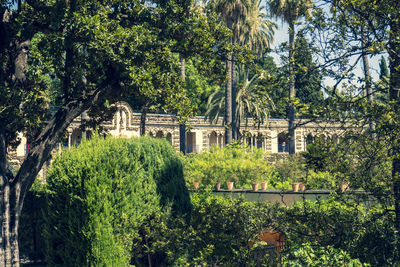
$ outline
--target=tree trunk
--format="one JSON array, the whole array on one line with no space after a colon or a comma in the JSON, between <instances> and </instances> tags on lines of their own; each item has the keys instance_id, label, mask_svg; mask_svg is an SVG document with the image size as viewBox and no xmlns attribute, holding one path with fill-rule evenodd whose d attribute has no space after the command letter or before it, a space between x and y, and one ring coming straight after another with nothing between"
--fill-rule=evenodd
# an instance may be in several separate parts
<instances>
[{"instance_id":1,"label":"tree trunk","mask_svg":"<svg viewBox=\"0 0 400 267\"><path fill-rule=\"evenodd\" d=\"M391 24L391 33L389 43L389 48L390 74L389 97L392 104L392 109L398 117L400 114L400 72L399 68L400 64L400 56L397 54L400 50L400 43L397 39L400 34L400 22L397 20L393 20ZM395 246L396 250L395 257L395 262L400 263L400 141L397 137L397 133L393 133L391 142L392 146L391 155L393 157L392 164L392 169L393 189L395 204L395 227L396 231Z\"/></svg>"},{"instance_id":2,"label":"tree trunk","mask_svg":"<svg viewBox=\"0 0 400 267\"><path fill-rule=\"evenodd\" d=\"M361 38L362 48L362 58L364 71L365 83L365 88L364 92L369 102L373 103L372 87L371 83L372 79L370 74L370 70L368 54L367 49L367 37L364 29L362 28L362 34ZM369 122L369 127L371 131L372 134L375 129L375 125L371 119Z\"/></svg>"},{"instance_id":3,"label":"tree trunk","mask_svg":"<svg viewBox=\"0 0 400 267\"><path fill-rule=\"evenodd\" d=\"M180 142L180 150L185 156L186 154L186 125L184 124L180 124L179 126Z\"/></svg>"},{"instance_id":4,"label":"tree trunk","mask_svg":"<svg viewBox=\"0 0 400 267\"><path fill-rule=\"evenodd\" d=\"M144 136L146 131L145 129L146 127L146 119L148 108L148 103L145 103L142 108L141 112L140 123L140 136Z\"/></svg>"},{"instance_id":5,"label":"tree trunk","mask_svg":"<svg viewBox=\"0 0 400 267\"><path fill-rule=\"evenodd\" d=\"M232 142L233 139L232 132L233 117L232 112L232 80L232 60L233 56L231 52L227 58L226 64L227 74L227 80L225 94L225 144L233 143Z\"/></svg>"},{"instance_id":6,"label":"tree trunk","mask_svg":"<svg viewBox=\"0 0 400 267\"><path fill-rule=\"evenodd\" d=\"M288 115L289 125L288 129L289 133L289 154L295 154L295 109L294 105L295 95L294 62L294 49L295 43L294 45L295 29L294 22L290 20L289 25L289 102Z\"/></svg>"},{"instance_id":7,"label":"tree trunk","mask_svg":"<svg viewBox=\"0 0 400 267\"><path fill-rule=\"evenodd\" d=\"M236 69L236 58L234 54L232 54L232 62L231 75L232 83L231 81L232 87L232 140L238 140L238 133L240 126L237 121L236 113L237 101L236 102L237 93L236 88L237 90L237 83L236 78L237 74ZM236 38L233 38L233 40L232 44L235 45L236 43Z\"/></svg>"},{"instance_id":8,"label":"tree trunk","mask_svg":"<svg viewBox=\"0 0 400 267\"><path fill-rule=\"evenodd\" d=\"M182 123L179 125L179 129L180 151L184 154L186 154L186 124ZM179 55L180 65L180 73L183 83L185 83L185 59L183 55L181 54Z\"/></svg>"}]
</instances>

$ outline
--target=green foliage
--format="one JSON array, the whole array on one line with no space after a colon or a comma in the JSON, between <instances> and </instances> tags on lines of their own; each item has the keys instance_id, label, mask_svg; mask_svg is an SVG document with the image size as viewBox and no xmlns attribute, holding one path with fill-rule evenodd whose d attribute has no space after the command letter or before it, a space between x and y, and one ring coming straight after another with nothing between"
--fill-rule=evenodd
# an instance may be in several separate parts
<instances>
[{"instance_id":1,"label":"green foliage","mask_svg":"<svg viewBox=\"0 0 400 267\"><path fill-rule=\"evenodd\" d=\"M304 244L310 245L314 248L321 248L325 249L330 247L344 251L352 258L358 258L361 262L371 264L371 266L392 266L395 251L394 244L394 214L387 213L385 207L374 204L373 208L357 203L357 201L347 199L340 195L336 196L334 195L326 200L313 202L309 201L299 202L292 206L283 210L278 219L288 241L290 258L294 255L290 250L292 249L297 250ZM305 251L303 251L297 255L302 259ZM363 203L370 203L371 199Z\"/></svg>"},{"instance_id":2,"label":"green foliage","mask_svg":"<svg viewBox=\"0 0 400 267\"><path fill-rule=\"evenodd\" d=\"M147 266L151 265L158 266L209 266L217 264L224 266L259 266L271 263L275 260L266 254L265 244L258 239L258 235L262 230L274 227L273 218L278 207L263 203L246 202L242 199L235 199L212 195L208 192L192 194L193 209L191 215L190 225L186 223L182 218L170 217L160 214L155 214L142 224L133 246L136 266Z\"/></svg>"},{"instance_id":3,"label":"green foliage","mask_svg":"<svg viewBox=\"0 0 400 267\"><path fill-rule=\"evenodd\" d=\"M234 181L237 188L242 188L245 186L250 186L251 182L260 181L258 182L268 181L276 176L275 168L272 165L268 164L267 155L260 150L256 149L252 152L248 151L244 146L234 144L225 148L212 147L209 151L204 151L199 154L191 154L182 157L184 164L185 179L189 182L197 181L201 182L201 186L208 188L213 188L216 182L221 182L223 186L228 181Z\"/></svg>"},{"instance_id":4,"label":"green foliage","mask_svg":"<svg viewBox=\"0 0 400 267\"><path fill-rule=\"evenodd\" d=\"M263 124L268 118L271 112L275 107L274 103L263 85L268 77L264 77L268 74L263 72L252 74L250 69L247 68L244 64L240 64L237 69L238 69L236 77L236 108L235 112L236 124L236 128L239 129L241 124L248 125L249 118L253 119L253 126ZM207 119L213 123L218 123L218 121L223 115L225 111L225 89L219 86L213 93L209 95L207 106L207 110L205 114L205 119Z\"/></svg>"},{"instance_id":5,"label":"green foliage","mask_svg":"<svg viewBox=\"0 0 400 267\"><path fill-rule=\"evenodd\" d=\"M305 179L306 175L306 170L303 158L300 157L296 155L289 155L287 158L280 160L275 163L275 166L279 176L280 182L287 181L299 182ZM274 182L276 181L271 181Z\"/></svg>"},{"instance_id":6,"label":"green foliage","mask_svg":"<svg viewBox=\"0 0 400 267\"><path fill-rule=\"evenodd\" d=\"M45 216L46 225L45 230L45 237L47 246L46 255L49 265L75 266L125 266L131 261L131 252L133 239L142 223L153 214L170 210L175 215L188 213L190 209L189 197L183 179L182 166L175 152L166 140L157 140L149 138L131 139L102 138L96 135L92 140L85 142L78 147L65 151L55 160L49 173L48 182L48 206Z\"/></svg>"},{"instance_id":7,"label":"green foliage","mask_svg":"<svg viewBox=\"0 0 400 267\"><path fill-rule=\"evenodd\" d=\"M209 266L215 264L226 266L259 266L266 263L270 260L261 256L260 260L251 256L258 246L251 247L249 242L258 243L258 235L262 230L276 227L273 220L277 206L272 206L265 203L261 203L247 202L242 199L236 199L220 197L207 193L204 194L192 194L192 199L193 209L191 223L191 227L194 231L195 237L191 243L190 250L198 252L189 254L188 260L195 265L199 264Z\"/></svg>"},{"instance_id":8,"label":"green foliage","mask_svg":"<svg viewBox=\"0 0 400 267\"><path fill-rule=\"evenodd\" d=\"M317 171L319 170L321 171L325 170L326 167L329 150L329 146L326 145L325 141L324 141L319 138L315 138L312 143L308 144L306 147L306 151L304 151L300 152L300 154L305 160L307 168Z\"/></svg>"},{"instance_id":9,"label":"green foliage","mask_svg":"<svg viewBox=\"0 0 400 267\"><path fill-rule=\"evenodd\" d=\"M285 256L283 260L284 264L282 265L285 267L289 266L291 267L295 267L310 266L308 267L327 266L331 267L342 266L354 267L371 266L368 264L363 264L357 259L352 259L348 253L340 249L333 248L332 246L322 247L313 247L309 244L296 244L291 247L289 251Z\"/></svg>"},{"instance_id":10,"label":"green foliage","mask_svg":"<svg viewBox=\"0 0 400 267\"><path fill-rule=\"evenodd\" d=\"M307 172L307 174L306 178L302 181L306 184L308 189L314 189L318 190L319 189L336 190L339 188L339 184L336 181L334 174L324 171L312 171L312 170Z\"/></svg>"},{"instance_id":11,"label":"green foliage","mask_svg":"<svg viewBox=\"0 0 400 267\"><path fill-rule=\"evenodd\" d=\"M209 79L208 79L198 71L196 67L193 63L189 61L185 64L186 70L186 78L185 80L186 86L185 86L188 92L188 95L198 110L198 114L203 114L206 112L206 108L207 100L214 91L218 90L219 86L211 83L213 82Z\"/></svg>"},{"instance_id":12,"label":"green foliage","mask_svg":"<svg viewBox=\"0 0 400 267\"><path fill-rule=\"evenodd\" d=\"M136 266L171 266L182 258L188 252L187 249L191 236L188 235L189 229L186 218L180 217L172 217L165 213L154 213L145 220L142 223L133 239L132 252L133 257L132 262Z\"/></svg>"}]
</instances>

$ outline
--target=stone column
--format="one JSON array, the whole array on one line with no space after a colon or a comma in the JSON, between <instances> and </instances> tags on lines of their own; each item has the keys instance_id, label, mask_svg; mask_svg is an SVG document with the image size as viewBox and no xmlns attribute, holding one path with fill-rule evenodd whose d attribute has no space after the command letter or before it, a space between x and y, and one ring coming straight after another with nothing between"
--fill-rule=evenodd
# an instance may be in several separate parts
<instances>
[{"instance_id":1,"label":"stone column","mask_svg":"<svg viewBox=\"0 0 400 267\"><path fill-rule=\"evenodd\" d=\"M264 153L265 151L266 153L266 143L267 141L265 136L261 137L263 138L262 144L263 148L262 147Z\"/></svg>"},{"instance_id":2,"label":"stone column","mask_svg":"<svg viewBox=\"0 0 400 267\"><path fill-rule=\"evenodd\" d=\"M72 131L68 131L68 148L71 148L71 144L72 145L71 143L72 139L71 141Z\"/></svg>"}]
</instances>

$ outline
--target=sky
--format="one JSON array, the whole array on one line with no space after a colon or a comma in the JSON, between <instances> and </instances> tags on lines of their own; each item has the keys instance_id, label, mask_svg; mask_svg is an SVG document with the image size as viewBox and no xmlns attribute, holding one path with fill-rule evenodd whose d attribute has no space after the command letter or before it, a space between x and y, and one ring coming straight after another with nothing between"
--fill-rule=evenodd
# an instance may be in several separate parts
<instances>
[{"instance_id":1,"label":"sky","mask_svg":"<svg viewBox=\"0 0 400 267\"><path fill-rule=\"evenodd\" d=\"M271 19L276 23L278 28L275 32L274 39L271 47L273 51L279 47L282 42L288 42L288 27L287 23L283 23L281 19ZM377 55L369 58L370 68L370 72L373 80L375 81L379 79L379 61L382 55ZM358 77L363 78L364 76L362 65L361 59L359 63L353 73ZM282 64L279 55L275 53L271 53L271 56L274 58L275 62L278 66ZM335 81L329 78L327 78L323 81L326 86L333 86L335 83ZM387 55L384 55L386 59L387 59ZM353 58L354 63L355 58ZM265 1L264 2L265 5Z\"/></svg>"}]
</instances>

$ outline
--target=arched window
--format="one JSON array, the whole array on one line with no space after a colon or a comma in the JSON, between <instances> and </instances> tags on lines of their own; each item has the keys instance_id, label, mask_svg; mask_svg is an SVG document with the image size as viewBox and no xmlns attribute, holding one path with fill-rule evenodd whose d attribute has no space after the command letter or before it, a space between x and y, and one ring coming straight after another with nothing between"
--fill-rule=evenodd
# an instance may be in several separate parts
<instances>
[{"instance_id":1,"label":"arched window","mask_svg":"<svg viewBox=\"0 0 400 267\"><path fill-rule=\"evenodd\" d=\"M209 145L210 147L214 145L217 145L217 141L218 137L217 133L214 131L210 134L209 141Z\"/></svg>"},{"instance_id":2,"label":"arched window","mask_svg":"<svg viewBox=\"0 0 400 267\"><path fill-rule=\"evenodd\" d=\"M163 138L164 137L164 133L160 130L156 133L156 136L154 137L159 138Z\"/></svg>"},{"instance_id":3,"label":"arched window","mask_svg":"<svg viewBox=\"0 0 400 267\"><path fill-rule=\"evenodd\" d=\"M71 145L74 146L78 146L81 142L82 136L82 132L79 128L75 128L72 133L71 136Z\"/></svg>"},{"instance_id":4,"label":"arched window","mask_svg":"<svg viewBox=\"0 0 400 267\"><path fill-rule=\"evenodd\" d=\"M306 138L306 145L308 145L312 143L313 143L314 139L312 135L310 134L312 133L309 133Z\"/></svg>"},{"instance_id":5,"label":"arched window","mask_svg":"<svg viewBox=\"0 0 400 267\"><path fill-rule=\"evenodd\" d=\"M257 136L256 143L256 145L258 149L262 149L263 145L263 137L261 133L260 132Z\"/></svg>"},{"instance_id":6,"label":"arched window","mask_svg":"<svg viewBox=\"0 0 400 267\"><path fill-rule=\"evenodd\" d=\"M283 132L278 135L278 152L285 153L285 152L289 152L289 143L288 134L284 132Z\"/></svg>"},{"instance_id":7,"label":"arched window","mask_svg":"<svg viewBox=\"0 0 400 267\"><path fill-rule=\"evenodd\" d=\"M198 151L196 144L196 134L193 132L187 132L186 137L186 149L187 153L197 153Z\"/></svg>"}]
</instances>

